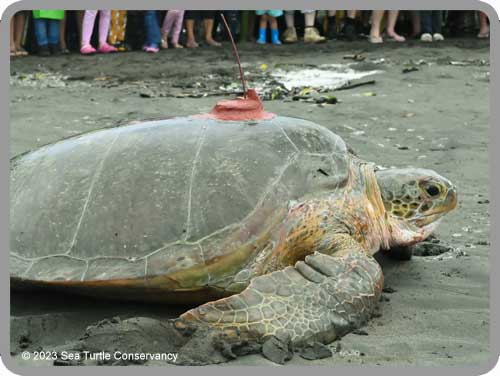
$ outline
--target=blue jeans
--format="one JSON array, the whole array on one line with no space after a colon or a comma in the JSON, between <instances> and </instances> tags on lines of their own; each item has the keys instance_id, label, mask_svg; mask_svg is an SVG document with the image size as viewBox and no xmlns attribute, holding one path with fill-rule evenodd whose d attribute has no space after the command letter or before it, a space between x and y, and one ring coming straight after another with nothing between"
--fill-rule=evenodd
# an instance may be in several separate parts
<instances>
[{"instance_id":1,"label":"blue jeans","mask_svg":"<svg viewBox=\"0 0 500 376\"><path fill-rule=\"evenodd\" d=\"M38 46L45 46L49 44L54 45L59 45L60 29L60 21L51 19L34 19L34 31L36 38Z\"/></svg>"},{"instance_id":2,"label":"blue jeans","mask_svg":"<svg viewBox=\"0 0 500 376\"><path fill-rule=\"evenodd\" d=\"M441 33L442 17L442 11L420 11L421 25L421 29L422 33L427 33L432 34L437 33Z\"/></svg>"},{"instance_id":3,"label":"blue jeans","mask_svg":"<svg viewBox=\"0 0 500 376\"><path fill-rule=\"evenodd\" d=\"M145 11L144 15L145 37L145 46L158 48L161 40L161 33L156 11Z\"/></svg>"}]
</instances>

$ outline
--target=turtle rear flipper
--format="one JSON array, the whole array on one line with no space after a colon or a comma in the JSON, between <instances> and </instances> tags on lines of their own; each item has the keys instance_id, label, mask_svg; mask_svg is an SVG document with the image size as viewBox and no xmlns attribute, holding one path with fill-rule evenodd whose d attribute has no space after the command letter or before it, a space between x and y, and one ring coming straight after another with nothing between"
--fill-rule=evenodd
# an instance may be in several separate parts
<instances>
[{"instance_id":1,"label":"turtle rear flipper","mask_svg":"<svg viewBox=\"0 0 500 376\"><path fill-rule=\"evenodd\" d=\"M180 352L181 359L184 350L189 351L192 346L200 353L207 344L206 339L211 337L210 352L214 347L223 348L230 359L243 346L255 350L255 345L261 345L273 336L285 342L289 341L295 346L312 342L328 343L360 326L369 319L378 301L383 284L383 277L381 269L377 262L360 249L342 250L331 256L315 252L293 266L255 278L243 292L217 301L204 304L185 313L175 321L174 326L189 333L192 338L186 342ZM199 341L202 337L205 341L201 349Z\"/></svg>"}]
</instances>

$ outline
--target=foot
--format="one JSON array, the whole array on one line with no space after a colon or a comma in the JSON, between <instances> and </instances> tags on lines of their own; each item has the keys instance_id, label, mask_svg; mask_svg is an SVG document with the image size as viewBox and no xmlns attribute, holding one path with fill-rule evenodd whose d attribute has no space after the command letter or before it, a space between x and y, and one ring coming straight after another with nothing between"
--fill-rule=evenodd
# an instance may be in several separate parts
<instances>
[{"instance_id":1,"label":"foot","mask_svg":"<svg viewBox=\"0 0 500 376\"><path fill-rule=\"evenodd\" d=\"M222 44L218 42L211 38L207 39L206 38L206 43L210 46L216 47L220 47L221 45Z\"/></svg>"},{"instance_id":2,"label":"foot","mask_svg":"<svg viewBox=\"0 0 500 376\"><path fill-rule=\"evenodd\" d=\"M189 48L198 48L199 46L199 45L196 41L192 40L194 41L189 41L186 43L186 47Z\"/></svg>"},{"instance_id":3,"label":"foot","mask_svg":"<svg viewBox=\"0 0 500 376\"><path fill-rule=\"evenodd\" d=\"M370 43L374 44L378 44L383 43L383 38L379 36L372 36L372 34L369 38Z\"/></svg>"},{"instance_id":4,"label":"foot","mask_svg":"<svg viewBox=\"0 0 500 376\"><path fill-rule=\"evenodd\" d=\"M115 47L109 44L105 43L106 44L101 45L97 51L97 52L102 53L113 53L118 51Z\"/></svg>"},{"instance_id":5,"label":"foot","mask_svg":"<svg viewBox=\"0 0 500 376\"><path fill-rule=\"evenodd\" d=\"M394 32L395 33L388 33L390 40L397 42L405 42L406 39L402 36Z\"/></svg>"},{"instance_id":6,"label":"foot","mask_svg":"<svg viewBox=\"0 0 500 376\"><path fill-rule=\"evenodd\" d=\"M16 46L10 46L10 56L12 57L17 56L17 51L15 47Z\"/></svg>"},{"instance_id":7,"label":"foot","mask_svg":"<svg viewBox=\"0 0 500 376\"><path fill-rule=\"evenodd\" d=\"M28 52L22 47L17 47L16 50L16 56L27 56L28 54Z\"/></svg>"},{"instance_id":8,"label":"foot","mask_svg":"<svg viewBox=\"0 0 500 376\"><path fill-rule=\"evenodd\" d=\"M154 46L146 46L142 49L146 52L149 53L155 53L159 52L159 48Z\"/></svg>"},{"instance_id":9,"label":"foot","mask_svg":"<svg viewBox=\"0 0 500 376\"><path fill-rule=\"evenodd\" d=\"M477 37L477 38L482 39L487 39L491 36L490 35L489 29L485 28L487 29L481 29L478 34Z\"/></svg>"},{"instance_id":10,"label":"foot","mask_svg":"<svg viewBox=\"0 0 500 376\"><path fill-rule=\"evenodd\" d=\"M436 41L442 41L444 40L444 36L440 33L434 33L433 36L433 40Z\"/></svg>"},{"instance_id":11,"label":"foot","mask_svg":"<svg viewBox=\"0 0 500 376\"><path fill-rule=\"evenodd\" d=\"M84 45L86 46L82 46L80 50L80 53L84 55L88 55L95 54L97 50L90 45Z\"/></svg>"},{"instance_id":12,"label":"foot","mask_svg":"<svg viewBox=\"0 0 500 376\"><path fill-rule=\"evenodd\" d=\"M297 35L295 27L289 27L291 28L287 28L283 34L283 41L286 43L294 43L298 41Z\"/></svg>"},{"instance_id":13,"label":"foot","mask_svg":"<svg viewBox=\"0 0 500 376\"><path fill-rule=\"evenodd\" d=\"M168 44L167 37L165 34L163 37L162 35L161 42L161 48L164 49L168 49Z\"/></svg>"},{"instance_id":14,"label":"foot","mask_svg":"<svg viewBox=\"0 0 500 376\"><path fill-rule=\"evenodd\" d=\"M320 35L319 31L314 27L306 27L305 29L304 38L304 42L307 43L318 43L325 42L326 38Z\"/></svg>"},{"instance_id":15,"label":"foot","mask_svg":"<svg viewBox=\"0 0 500 376\"><path fill-rule=\"evenodd\" d=\"M181 44L177 43L172 43L172 47L176 49L180 49L184 48Z\"/></svg>"},{"instance_id":16,"label":"foot","mask_svg":"<svg viewBox=\"0 0 500 376\"><path fill-rule=\"evenodd\" d=\"M424 42L432 42L433 40L433 38L431 34L429 33L423 33L420 38L421 41Z\"/></svg>"}]
</instances>

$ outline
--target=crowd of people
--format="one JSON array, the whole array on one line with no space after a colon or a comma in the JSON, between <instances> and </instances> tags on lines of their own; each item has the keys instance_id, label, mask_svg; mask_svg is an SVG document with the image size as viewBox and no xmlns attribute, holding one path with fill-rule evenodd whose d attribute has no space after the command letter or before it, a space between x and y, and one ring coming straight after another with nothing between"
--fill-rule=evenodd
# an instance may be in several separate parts
<instances>
[{"instance_id":1,"label":"crowd of people","mask_svg":"<svg viewBox=\"0 0 500 376\"><path fill-rule=\"evenodd\" d=\"M483 12L463 11L406 11L388 10L358 11L354 10L342 11L331 10L325 11L305 10L299 11L287 10L223 11L176 10L160 11L92 10L70 11L47 10L20 11L12 17L10 27L10 56L25 56L32 52L42 56L65 54L77 49L83 55L118 52L139 48L148 53L157 53L160 49L177 48L198 48L201 42L206 46L218 47L228 36L220 18L223 13L234 39L242 41L254 41L259 44L270 43L274 45L302 41L306 43L319 43L328 40L341 39L349 41L365 38L371 43L382 43L387 40L402 42L410 38L426 43L443 41L447 37L458 37L473 33L479 39L489 39L489 25L487 16Z\"/></svg>"}]
</instances>

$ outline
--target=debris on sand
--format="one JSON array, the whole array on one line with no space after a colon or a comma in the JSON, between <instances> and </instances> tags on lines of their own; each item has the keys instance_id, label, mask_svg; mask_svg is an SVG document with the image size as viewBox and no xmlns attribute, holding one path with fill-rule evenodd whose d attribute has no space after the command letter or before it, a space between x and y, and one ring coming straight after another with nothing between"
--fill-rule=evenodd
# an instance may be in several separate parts
<instances>
[{"instance_id":1,"label":"debris on sand","mask_svg":"<svg viewBox=\"0 0 500 376\"><path fill-rule=\"evenodd\" d=\"M402 70L402 73L405 74L417 71L419 71L419 69L415 66L409 66L411 67L407 67Z\"/></svg>"},{"instance_id":2,"label":"debris on sand","mask_svg":"<svg viewBox=\"0 0 500 376\"><path fill-rule=\"evenodd\" d=\"M371 75L382 73L378 70L364 71L360 71L353 69L352 64L324 64L313 68L289 69L290 70L278 69L270 74L278 81L282 83L287 89L291 90L298 87L313 87L334 90L349 84L352 80L356 80Z\"/></svg>"},{"instance_id":3,"label":"debris on sand","mask_svg":"<svg viewBox=\"0 0 500 376\"><path fill-rule=\"evenodd\" d=\"M358 54L345 55L344 54L343 59L349 59L360 62L360 61L364 61L366 58L366 56L360 53Z\"/></svg>"},{"instance_id":4,"label":"debris on sand","mask_svg":"<svg viewBox=\"0 0 500 376\"><path fill-rule=\"evenodd\" d=\"M337 90L346 90L356 88L362 86L369 85L373 85L377 82L375 80L371 80L369 81L360 82L352 83L349 80L349 82L336 89Z\"/></svg>"}]
</instances>

